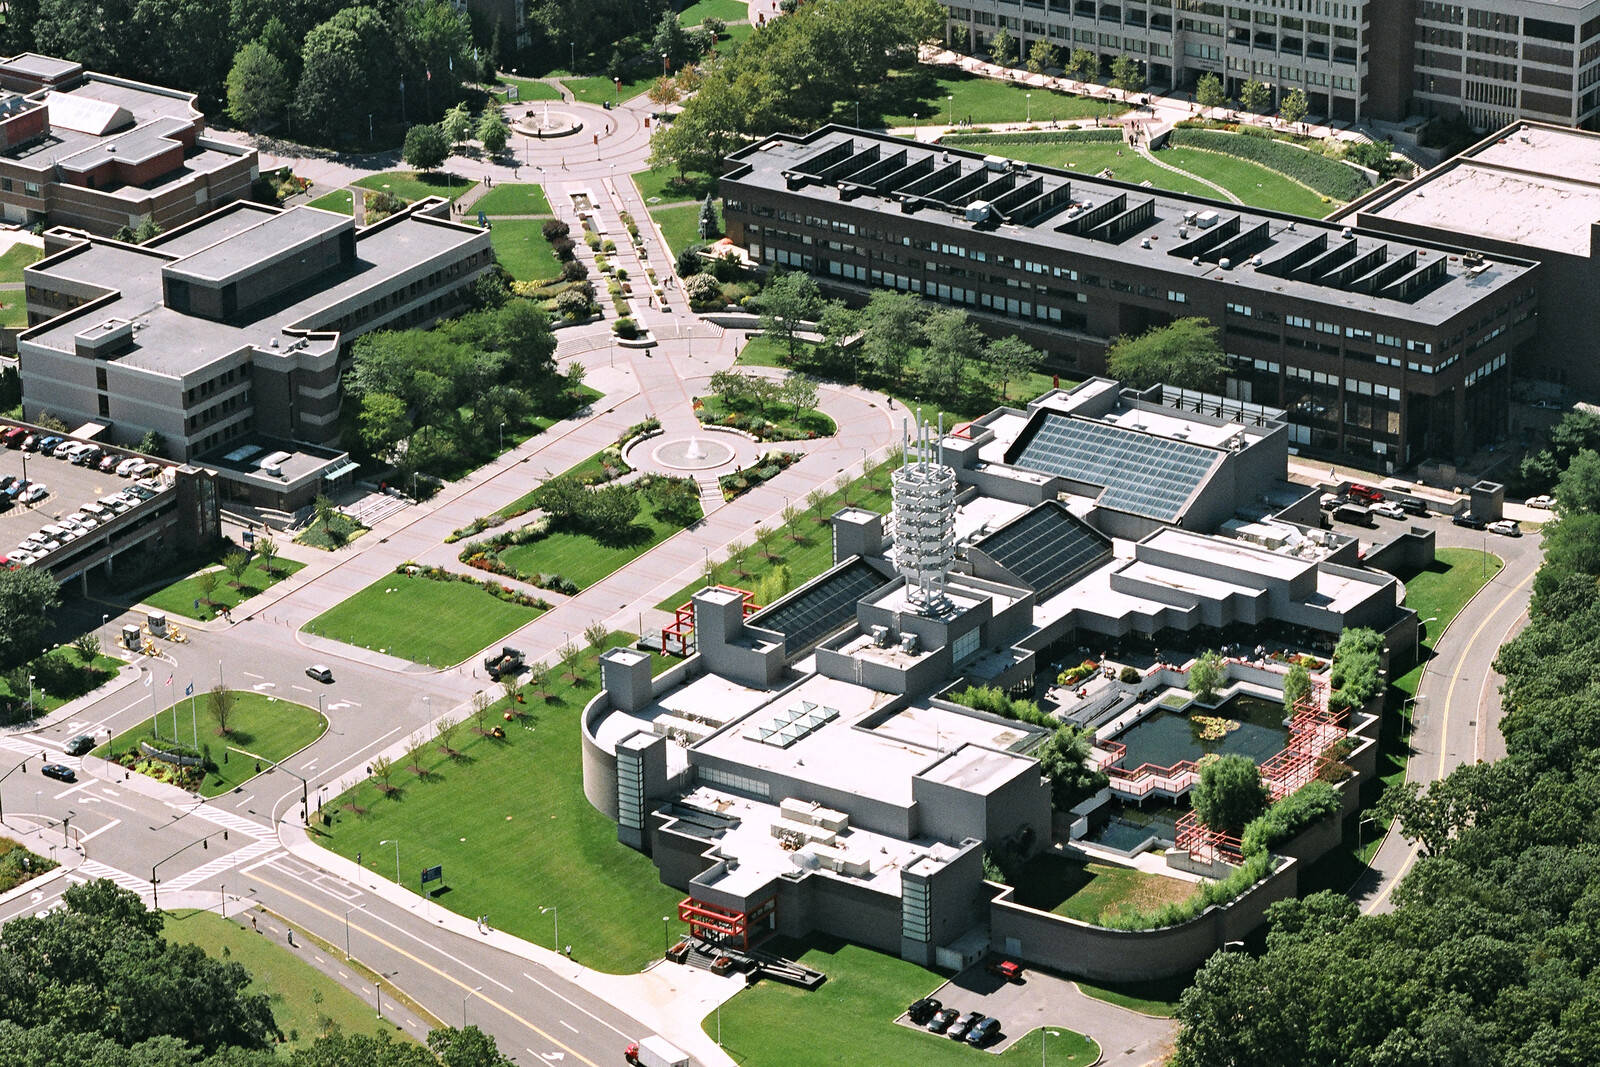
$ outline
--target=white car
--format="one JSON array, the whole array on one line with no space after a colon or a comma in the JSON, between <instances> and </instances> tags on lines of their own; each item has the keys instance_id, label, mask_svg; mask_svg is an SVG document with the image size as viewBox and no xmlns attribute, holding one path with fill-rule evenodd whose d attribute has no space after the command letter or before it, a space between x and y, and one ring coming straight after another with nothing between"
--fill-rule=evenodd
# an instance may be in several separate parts
<instances>
[{"instance_id":1,"label":"white car","mask_svg":"<svg viewBox=\"0 0 1600 1067\"><path fill-rule=\"evenodd\" d=\"M133 457L122 460L115 468L115 473L121 477L131 477L136 469L142 466L146 461L141 458L136 457Z\"/></svg>"},{"instance_id":2,"label":"white car","mask_svg":"<svg viewBox=\"0 0 1600 1067\"><path fill-rule=\"evenodd\" d=\"M1487 529L1498 534L1510 537L1521 537L1520 527L1515 521L1503 519L1489 523Z\"/></svg>"},{"instance_id":3,"label":"white car","mask_svg":"<svg viewBox=\"0 0 1600 1067\"><path fill-rule=\"evenodd\" d=\"M1543 494L1528 498L1525 502L1525 506L1536 509L1547 510L1553 508L1555 502L1552 496L1546 494Z\"/></svg>"},{"instance_id":4,"label":"white car","mask_svg":"<svg viewBox=\"0 0 1600 1067\"><path fill-rule=\"evenodd\" d=\"M48 489L43 483L34 483L20 495L19 500L23 503L32 503L41 500L48 495Z\"/></svg>"},{"instance_id":5,"label":"white car","mask_svg":"<svg viewBox=\"0 0 1600 1067\"><path fill-rule=\"evenodd\" d=\"M1407 513L1398 505L1388 501L1380 501L1369 506L1369 510L1372 514L1381 515L1393 519L1403 519Z\"/></svg>"}]
</instances>

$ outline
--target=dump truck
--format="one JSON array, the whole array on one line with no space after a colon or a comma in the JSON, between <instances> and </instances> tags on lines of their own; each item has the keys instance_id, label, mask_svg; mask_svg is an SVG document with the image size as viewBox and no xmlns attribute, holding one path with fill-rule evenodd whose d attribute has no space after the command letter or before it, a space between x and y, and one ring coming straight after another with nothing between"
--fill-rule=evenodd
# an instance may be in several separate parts
<instances>
[{"instance_id":1,"label":"dump truck","mask_svg":"<svg viewBox=\"0 0 1600 1067\"><path fill-rule=\"evenodd\" d=\"M497 680L503 675L515 675L523 669L525 662L524 652L509 646L504 646L498 652L492 653L484 659L484 665L490 677Z\"/></svg>"}]
</instances>

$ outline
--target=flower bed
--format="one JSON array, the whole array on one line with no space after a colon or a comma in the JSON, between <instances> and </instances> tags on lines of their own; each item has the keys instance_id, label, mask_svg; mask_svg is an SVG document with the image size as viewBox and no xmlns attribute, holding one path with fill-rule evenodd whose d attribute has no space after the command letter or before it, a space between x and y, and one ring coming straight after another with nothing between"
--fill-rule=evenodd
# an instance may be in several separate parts
<instances>
[{"instance_id":1,"label":"flower bed","mask_svg":"<svg viewBox=\"0 0 1600 1067\"><path fill-rule=\"evenodd\" d=\"M1095 674L1099 669L1099 663L1092 659L1086 659L1077 666L1065 669L1060 672L1057 679L1057 684L1064 686L1073 686Z\"/></svg>"},{"instance_id":2,"label":"flower bed","mask_svg":"<svg viewBox=\"0 0 1600 1067\"><path fill-rule=\"evenodd\" d=\"M549 602L491 580L479 580L438 567L406 562L395 567L396 573L425 578L436 581L451 582L461 582L478 586L491 595L505 602L542 611L548 610L551 606Z\"/></svg>"},{"instance_id":3,"label":"flower bed","mask_svg":"<svg viewBox=\"0 0 1600 1067\"><path fill-rule=\"evenodd\" d=\"M773 478L801 458L800 454L774 451L766 454L752 467L740 469L720 477L719 482L725 501L731 501Z\"/></svg>"}]
</instances>

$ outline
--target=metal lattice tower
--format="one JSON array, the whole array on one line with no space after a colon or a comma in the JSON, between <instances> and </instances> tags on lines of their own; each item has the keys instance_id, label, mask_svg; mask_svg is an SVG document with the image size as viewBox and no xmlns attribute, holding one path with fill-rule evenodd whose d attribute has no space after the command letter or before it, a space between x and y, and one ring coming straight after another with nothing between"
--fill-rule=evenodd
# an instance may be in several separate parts
<instances>
[{"instance_id":1,"label":"metal lattice tower","mask_svg":"<svg viewBox=\"0 0 1600 1067\"><path fill-rule=\"evenodd\" d=\"M955 558L956 475L952 468L942 463L942 418L937 437L932 437L932 427L922 421L919 413L914 443L907 434L903 465L892 476L896 565L907 581L907 599L922 615L943 615L951 606L944 584Z\"/></svg>"}]
</instances>

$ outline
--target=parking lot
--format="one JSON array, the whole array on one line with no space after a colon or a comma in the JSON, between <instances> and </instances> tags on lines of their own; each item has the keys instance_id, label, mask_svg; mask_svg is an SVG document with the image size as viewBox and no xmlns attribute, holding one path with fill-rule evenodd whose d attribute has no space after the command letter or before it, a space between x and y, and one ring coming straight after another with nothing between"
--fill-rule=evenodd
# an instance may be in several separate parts
<instances>
[{"instance_id":1,"label":"parking lot","mask_svg":"<svg viewBox=\"0 0 1600 1067\"><path fill-rule=\"evenodd\" d=\"M42 526L77 511L81 506L103 496L116 493L132 484L131 480L71 464L65 459L57 459L16 449L0 448L0 477L7 475L24 476L24 459L27 479L47 486L50 494L34 504L17 504L0 513L0 555L15 548L22 539L35 532Z\"/></svg>"}]
</instances>

